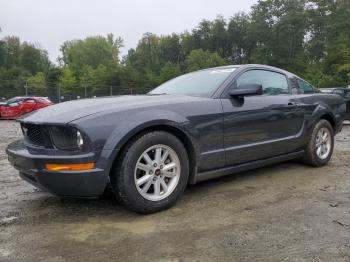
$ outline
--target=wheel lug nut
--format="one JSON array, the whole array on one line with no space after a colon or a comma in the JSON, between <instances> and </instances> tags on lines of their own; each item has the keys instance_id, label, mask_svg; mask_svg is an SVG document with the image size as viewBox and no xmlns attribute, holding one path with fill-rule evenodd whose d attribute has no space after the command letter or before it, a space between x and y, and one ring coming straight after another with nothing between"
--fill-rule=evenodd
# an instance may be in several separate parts
<instances>
[{"instance_id":1,"label":"wheel lug nut","mask_svg":"<svg viewBox=\"0 0 350 262\"><path fill-rule=\"evenodd\" d=\"M163 169L163 165L160 165L160 169Z\"/></svg>"},{"instance_id":2,"label":"wheel lug nut","mask_svg":"<svg viewBox=\"0 0 350 262\"><path fill-rule=\"evenodd\" d=\"M157 167L157 164L155 163L152 165L155 167Z\"/></svg>"},{"instance_id":3,"label":"wheel lug nut","mask_svg":"<svg viewBox=\"0 0 350 262\"><path fill-rule=\"evenodd\" d=\"M153 171L151 170L150 169L149 174L153 174Z\"/></svg>"}]
</instances>

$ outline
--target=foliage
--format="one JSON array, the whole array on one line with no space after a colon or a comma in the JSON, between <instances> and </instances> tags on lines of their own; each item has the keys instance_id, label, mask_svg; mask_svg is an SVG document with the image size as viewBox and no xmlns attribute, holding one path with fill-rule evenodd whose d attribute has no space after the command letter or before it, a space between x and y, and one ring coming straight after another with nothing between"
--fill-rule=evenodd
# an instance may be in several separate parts
<instances>
[{"instance_id":1,"label":"foliage","mask_svg":"<svg viewBox=\"0 0 350 262\"><path fill-rule=\"evenodd\" d=\"M0 97L11 97L17 95L25 95L25 85L29 80L28 89L29 94L45 93L46 88L45 73L51 66L46 52L39 47L25 42L21 43L18 37L8 36L0 41Z\"/></svg>"},{"instance_id":2,"label":"foliage","mask_svg":"<svg viewBox=\"0 0 350 262\"><path fill-rule=\"evenodd\" d=\"M187 69L188 72L190 72L202 69L224 65L226 64L226 61L216 52L213 53L207 50L208 51L204 51L201 49L197 49L192 51L191 52L186 59Z\"/></svg>"},{"instance_id":3,"label":"foliage","mask_svg":"<svg viewBox=\"0 0 350 262\"><path fill-rule=\"evenodd\" d=\"M204 68L230 64L259 63L283 68L299 75L318 87L350 85L350 18L350 0L259 0L251 9L249 13L238 12L228 19L219 16L212 21L203 20L192 30L177 34L159 35L145 32L136 47L129 50L126 56L120 59L120 49L123 45L122 39L111 34L105 36L93 36L82 39L67 41L62 44L58 67L49 62L47 52L36 45L21 41L18 37L10 36L4 37L0 42L0 96L10 97L16 95L23 95L25 91L24 86L27 81L29 93L57 97L59 87L62 95L75 95L86 96L134 93L144 93L165 81L184 73Z\"/></svg>"},{"instance_id":4,"label":"foliage","mask_svg":"<svg viewBox=\"0 0 350 262\"><path fill-rule=\"evenodd\" d=\"M31 88L31 93L35 94L36 95L45 95L46 87L47 85L44 73L43 72L39 72L35 75L33 75L29 76L26 80L26 84Z\"/></svg>"}]
</instances>

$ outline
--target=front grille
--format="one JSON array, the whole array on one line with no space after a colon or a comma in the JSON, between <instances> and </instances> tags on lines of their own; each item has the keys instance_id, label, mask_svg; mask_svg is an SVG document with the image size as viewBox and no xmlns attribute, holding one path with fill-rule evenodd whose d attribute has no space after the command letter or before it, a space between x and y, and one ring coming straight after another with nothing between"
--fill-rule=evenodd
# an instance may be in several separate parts
<instances>
[{"instance_id":1,"label":"front grille","mask_svg":"<svg viewBox=\"0 0 350 262\"><path fill-rule=\"evenodd\" d=\"M22 124L22 129L26 139L31 143L37 146L42 146L43 148L46 144L45 141L45 137L43 127L44 126L32 124Z\"/></svg>"}]
</instances>

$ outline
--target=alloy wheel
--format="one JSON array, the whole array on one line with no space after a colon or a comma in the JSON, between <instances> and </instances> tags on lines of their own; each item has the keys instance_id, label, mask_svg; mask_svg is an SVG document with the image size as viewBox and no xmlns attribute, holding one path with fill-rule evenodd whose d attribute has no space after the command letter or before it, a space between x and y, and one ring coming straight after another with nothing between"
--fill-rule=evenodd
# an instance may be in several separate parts
<instances>
[{"instance_id":1,"label":"alloy wheel","mask_svg":"<svg viewBox=\"0 0 350 262\"><path fill-rule=\"evenodd\" d=\"M332 143L331 134L331 133L327 128L323 127L318 132L316 136L316 152L317 156L321 159L325 159L328 157L331 150Z\"/></svg>"},{"instance_id":2,"label":"alloy wheel","mask_svg":"<svg viewBox=\"0 0 350 262\"><path fill-rule=\"evenodd\" d=\"M180 161L178 155L173 149L165 145L159 144L148 148L140 156L136 164L134 172L134 179L136 187L141 196L146 199L152 201L159 201L169 196L175 189L179 181L181 170Z\"/></svg>"}]
</instances>

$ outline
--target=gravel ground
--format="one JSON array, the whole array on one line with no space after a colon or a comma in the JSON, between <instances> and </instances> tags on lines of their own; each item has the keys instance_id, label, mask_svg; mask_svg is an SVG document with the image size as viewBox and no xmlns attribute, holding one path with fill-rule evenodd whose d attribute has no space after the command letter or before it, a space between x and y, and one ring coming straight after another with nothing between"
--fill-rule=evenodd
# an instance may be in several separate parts
<instances>
[{"instance_id":1,"label":"gravel ground","mask_svg":"<svg viewBox=\"0 0 350 262\"><path fill-rule=\"evenodd\" d=\"M96 200L61 200L45 192L39 191L19 178L16 171L9 164L4 150L7 144L21 136L18 124L10 121L0 121L0 261L350 261L350 125L345 126L343 132L336 137L336 145L333 158L327 167L313 168L292 162L272 166L205 182L188 188L184 196L175 207L160 213L144 216L132 213L117 204L111 196Z\"/></svg>"}]
</instances>

